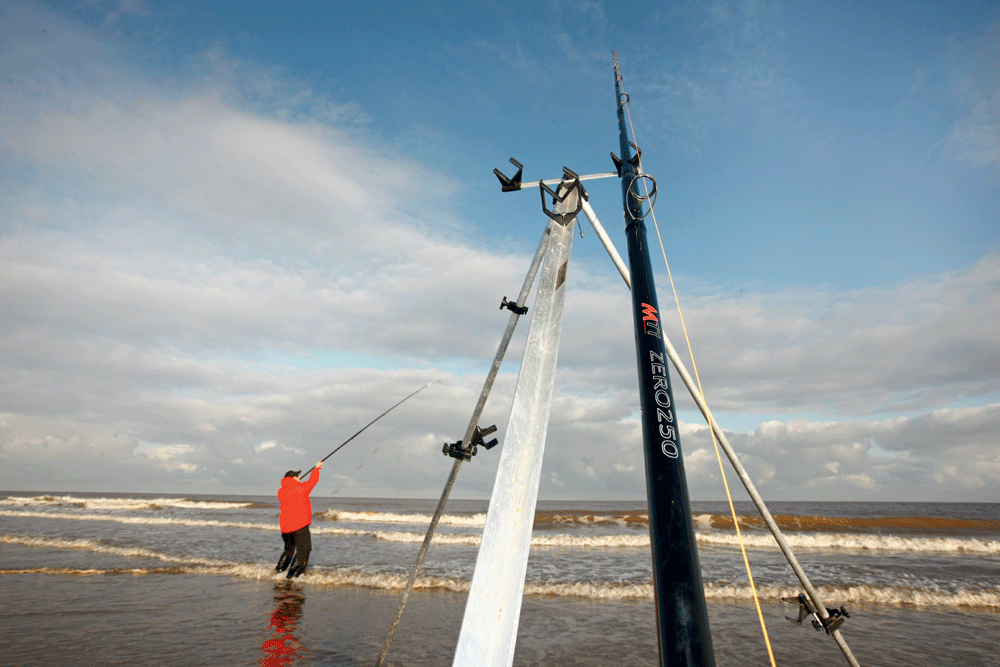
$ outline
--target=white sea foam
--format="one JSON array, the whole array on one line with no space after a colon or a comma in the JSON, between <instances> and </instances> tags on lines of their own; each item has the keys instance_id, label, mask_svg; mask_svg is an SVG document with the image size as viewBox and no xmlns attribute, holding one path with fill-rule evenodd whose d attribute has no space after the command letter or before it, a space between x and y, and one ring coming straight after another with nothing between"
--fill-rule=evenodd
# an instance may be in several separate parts
<instances>
[{"instance_id":1,"label":"white sea foam","mask_svg":"<svg viewBox=\"0 0 1000 667\"><path fill-rule=\"evenodd\" d=\"M542 533L533 535L531 539L531 547L598 548L616 548L649 547L649 535L589 536L549 535ZM350 531L342 529L312 526L311 533L368 534L378 539L392 542L409 543L420 543L426 538L424 533L397 531ZM472 546L478 546L481 541L481 534L434 533L433 544Z\"/></svg>"},{"instance_id":2,"label":"white sea foam","mask_svg":"<svg viewBox=\"0 0 1000 667\"><path fill-rule=\"evenodd\" d=\"M787 534L783 535L792 548L806 549L880 551L934 552L981 554L1000 554L1000 541L996 541L968 538L903 537L884 535L834 533L809 533ZM735 533L708 532L696 534L698 544L728 546L739 546L739 540ZM774 538L769 534L749 534L744 533L742 537L745 544L750 547L761 548L778 548Z\"/></svg>"},{"instance_id":3,"label":"white sea foam","mask_svg":"<svg viewBox=\"0 0 1000 667\"><path fill-rule=\"evenodd\" d=\"M274 531L280 531L278 523L246 522L238 522L169 517L141 517L92 514L73 514L53 512L0 510L0 516L39 518L78 521L100 521L134 525L164 525L219 528L229 528ZM368 536L392 542L414 542L423 541L423 533L408 532L376 531L314 525L309 528L312 534L351 536ZM436 533L434 540L434 544L450 544L479 545L479 535L454 535L443 533Z\"/></svg>"},{"instance_id":4,"label":"white sea foam","mask_svg":"<svg viewBox=\"0 0 1000 667\"><path fill-rule=\"evenodd\" d=\"M330 521L368 523L394 523L424 525L429 525L432 519L432 515L387 513L371 511L359 511L329 510L315 514L315 517ZM485 523L486 513L480 513L473 515L442 515L439 520L440 525L446 525L468 527L483 527Z\"/></svg>"},{"instance_id":5,"label":"white sea foam","mask_svg":"<svg viewBox=\"0 0 1000 667\"><path fill-rule=\"evenodd\" d=\"M0 510L0 516L42 518L78 521L104 521L135 525L179 525L197 527L220 527L267 530L278 530L277 523L237 522L169 517L147 516L123 516L99 514L75 514L41 511L22 511Z\"/></svg>"},{"instance_id":6,"label":"white sea foam","mask_svg":"<svg viewBox=\"0 0 1000 667\"><path fill-rule=\"evenodd\" d=\"M373 511L358 511L329 510L315 514L316 517L331 521L373 523L392 523L428 525L432 519L432 515L415 513L388 513ZM632 523L645 521L645 514L631 514L627 516L610 516L595 514L578 515L574 514L544 514L538 513L535 521L543 524L584 525L614 525L625 527ZM442 525L465 527L484 527L487 515L483 512L472 515L442 515L438 521Z\"/></svg>"},{"instance_id":7,"label":"white sea foam","mask_svg":"<svg viewBox=\"0 0 1000 667\"><path fill-rule=\"evenodd\" d=\"M816 589L827 606L838 606L849 604L866 604L925 607L933 606L968 607L1000 610L1000 587L984 590L961 590L953 592L935 588L921 588L901 586L820 586ZM753 591L749 585L721 584L707 584L705 588L706 599L728 599L747 600L753 598ZM783 598L796 597L802 590L798 588L774 586L761 586L757 588L759 598L774 602Z\"/></svg>"},{"instance_id":8,"label":"white sea foam","mask_svg":"<svg viewBox=\"0 0 1000 667\"><path fill-rule=\"evenodd\" d=\"M886 536L839 534L795 534L784 536L792 547L802 549L831 549L885 551L935 552L978 554L1000 554L1000 542L974 539L942 538L905 538ZM650 542L648 534L596 536L580 536L537 532L532 535L531 547L568 548L649 548ZM397 531L371 531L371 535L382 540L407 543L420 542L425 538L423 533ZM711 533L696 533L697 542L702 545L738 546L739 541L735 534ZM476 546L480 544L480 534L463 535L435 533L433 543ZM770 535L744 535L744 542L751 548L777 548L777 544ZM346 534L342 529L313 528L313 532L339 532Z\"/></svg>"},{"instance_id":9,"label":"white sea foam","mask_svg":"<svg viewBox=\"0 0 1000 667\"><path fill-rule=\"evenodd\" d=\"M210 558L197 558L164 554L150 549L131 547L122 547L104 544L94 540L82 539L46 538L14 535L0 535L0 542L11 544L20 544L28 546L86 550L94 552L127 557L139 557L152 558L169 562L193 565L199 565L220 566L229 564L228 561Z\"/></svg>"},{"instance_id":10,"label":"white sea foam","mask_svg":"<svg viewBox=\"0 0 1000 667\"><path fill-rule=\"evenodd\" d=\"M795 533L784 535L789 544L796 549L924 552L938 552L964 554L1000 554L1000 542L971 538L902 537L882 535L826 533ZM249 522L235 522L174 517L143 516L139 517L98 514L75 514L47 511L13 510L0 510L0 516L42 518L90 521L108 521L136 525L180 525L196 527L217 527L271 531L279 529L275 523ZM603 536L552 534L541 531L532 535L531 546L536 547L565 548L648 548L650 543L648 533ZM378 531L324 526L313 524L310 531L315 534L352 535L369 536L382 540L403 543L423 542L424 532L402 531ZM696 539L700 545L739 546L739 541L735 533L710 531L696 533ZM454 534L437 532L434 537L433 543L469 546L479 546L480 534ZM743 541L749 548L778 548L770 534L744 534Z\"/></svg>"},{"instance_id":11,"label":"white sea foam","mask_svg":"<svg viewBox=\"0 0 1000 667\"><path fill-rule=\"evenodd\" d=\"M151 558L179 565L175 567L155 568L150 567L97 569L87 568L58 568L0 569L0 574L63 574L88 576L92 575L206 574L258 580L281 579L270 564L242 563L217 559L184 557L142 548L117 547L86 539L43 538L14 535L0 535L0 542L44 548L78 549L126 557ZM1000 587L977 590L948 591L943 589L900 586L819 586L817 590L827 605L838 606L846 604L928 607L956 607L1000 611ZM653 599L653 583L526 581L524 589L526 595L569 597L604 600ZM404 575L341 569L313 568L297 580L303 583L337 586L356 586L384 590L402 590L407 582ZM745 584L711 583L705 586L705 597L710 600L750 600L754 596L751 587ZM423 576L416 580L415 589L467 592L471 582L466 579ZM756 588L761 600L774 603L784 598L797 596L800 590L794 587L767 585Z\"/></svg>"},{"instance_id":12,"label":"white sea foam","mask_svg":"<svg viewBox=\"0 0 1000 667\"><path fill-rule=\"evenodd\" d=\"M10 496L0 501L0 505L29 507L34 506L74 506L87 509L106 510L141 510L160 509L166 507L190 509L238 509L253 506L250 502L207 501L176 498L141 499L137 498L86 498L71 496L63 496L43 495L45 496L25 497Z\"/></svg>"},{"instance_id":13,"label":"white sea foam","mask_svg":"<svg viewBox=\"0 0 1000 667\"><path fill-rule=\"evenodd\" d=\"M547 514L541 515L540 519L545 522L564 524L596 525L611 524L625 527L628 523L628 519L623 516L592 514L560 514ZM645 519L644 514L641 518Z\"/></svg>"}]
</instances>

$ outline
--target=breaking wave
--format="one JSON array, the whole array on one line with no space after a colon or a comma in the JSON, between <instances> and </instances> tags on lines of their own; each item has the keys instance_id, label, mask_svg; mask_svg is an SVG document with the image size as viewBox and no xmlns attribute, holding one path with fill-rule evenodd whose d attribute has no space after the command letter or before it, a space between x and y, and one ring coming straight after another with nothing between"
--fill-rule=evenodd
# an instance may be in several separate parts
<instances>
[{"instance_id":1,"label":"breaking wave","mask_svg":"<svg viewBox=\"0 0 1000 667\"><path fill-rule=\"evenodd\" d=\"M0 516L19 517L44 518L78 521L103 521L137 525L179 525L197 527L220 527L267 530L277 530L277 524L257 522L240 522L170 517L142 516L123 516L99 514L74 514L54 512L22 511L0 510Z\"/></svg>"},{"instance_id":2,"label":"breaking wave","mask_svg":"<svg viewBox=\"0 0 1000 667\"><path fill-rule=\"evenodd\" d=\"M123 547L105 544L94 540L82 539L49 538L8 535L0 535L0 542L8 544L18 544L35 547L46 547L68 549L80 549L105 554L127 557L138 557L151 558L165 561L190 565L223 566L229 562L219 559L190 557L170 555L144 548L134 547Z\"/></svg>"},{"instance_id":3,"label":"breaking wave","mask_svg":"<svg viewBox=\"0 0 1000 667\"><path fill-rule=\"evenodd\" d=\"M69 496L42 495L44 496L26 497L11 496L0 501L0 505L28 507L54 507L71 506L93 510L154 510L166 508L199 509L213 510L220 509L237 509L255 507L253 502L206 501L178 498L139 499L135 498L85 498Z\"/></svg>"},{"instance_id":4,"label":"breaking wave","mask_svg":"<svg viewBox=\"0 0 1000 667\"><path fill-rule=\"evenodd\" d=\"M270 564L244 563L208 558L192 558L167 554L148 549L111 546L92 540L27 537L14 535L0 535L0 542L45 548L80 549L119 556L152 558L176 565L165 567L110 568L106 569L45 567L0 569L0 575L24 574L94 576L203 574L257 580L282 580L284 575L276 574ZM1000 612L1000 588L950 590L902 586L819 586L817 590L827 603L836 606L846 604L923 607L954 607ZM526 581L524 595L566 597L599 600L650 600L654 597L652 583ZM314 568L295 581L314 585L353 586L384 590L403 590L407 579L405 575L332 568ZM750 586L720 582L705 585L705 595L708 600L751 601L753 594ZM469 579L425 576L416 579L415 590L433 591L468 592L471 583ZM756 588L762 600L773 603L798 595L799 588L771 585Z\"/></svg>"},{"instance_id":5,"label":"breaking wave","mask_svg":"<svg viewBox=\"0 0 1000 667\"><path fill-rule=\"evenodd\" d=\"M391 523L429 525L432 519L432 515L387 513L372 511L356 511L328 510L314 514L316 518L337 522L378 523ZM466 527L485 527L486 513L479 513L472 515L442 515L438 522L442 525L446 525Z\"/></svg>"},{"instance_id":6,"label":"breaking wave","mask_svg":"<svg viewBox=\"0 0 1000 667\"><path fill-rule=\"evenodd\" d=\"M1000 541L966 538L906 537L887 535L831 533L803 534L784 534L785 539L793 548L804 549L876 551L933 552L964 554L1000 554ZM740 541L734 533L724 533L708 532L695 535L699 544L737 547ZM742 535L745 545L754 548L778 548L774 538L769 534L744 534Z\"/></svg>"},{"instance_id":7,"label":"breaking wave","mask_svg":"<svg viewBox=\"0 0 1000 667\"><path fill-rule=\"evenodd\" d=\"M557 513L537 512L534 523L535 527L558 526L592 526L611 525L625 527L644 528L648 527L648 514L644 512L636 512L628 511L616 512L594 513L583 511L562 511Z\"/></svg>"},{"instance_id":8,"label":"breaking wave","mask_svg":"<svg viewBox=\"0 0 1000 667\"><path fill-rule=\"evenodd\" d=\"M933 517L843 517L774 515L775 522L783 532L862 532L888 529L896 533L936 533L962 531L1000 531L1000 521L977 519L964 519ZM695 520L721 530L733 530L733 518L729 515L698 515ZM742 515L738 517L740 526L753 529L763 529L767 527L760 516Z\"/></svg>"},{"instance_id":9,"label":"breaking wave","mask_svg":"<svg viewBox=\"0 0 1000 667\"><path fill-rule=\"evenodd\" d=\"M793 533L784 535L791 547L798 549L921 552L937 552L961 554L1000 554L1000 542L973 538L921 537L905 537L872 534L804 533ZM277 523L226 521L175 517L98 515L35 511L0 510L0 516L42 518L78 521L106 521L136 525L171 525L277 531ZM574 535L537 532L531 538L531 547L540 548L648 548L650 543L648 533L609 535ZM417 543L423 541L425 532L372 530L326 526L313 524L310 531L315 535L367 536L380 540L401 543ZM738 547L740 541L734 533L709 531L696 533L697 543L707 546ZM446 545L479 546L481 534L438 533L433 538L433 544ZM748 547L767 549L778 548L771 534L744 534L742 539Z\"/></svg>"},{"instance_id":10,"label":"breaking wave","mask_svg":"<svg viewBox=\"0 0 1000 667\"><path fill-rule=\"evenodd\" d=\"M840 535L855 534L865 537L887 531L894 535L935 534L989 532L1000 532L1000 521L917 516L895 517L846 517L775 515L774 520L784 533L824 533ZM0 500L0 506L49 508L68 507L101 511L139 511L169 508L192 510L222 510L273 507L250 501L201 500L184 498L88 498L69 495L39 495L30 497L10 496ZM562 510L552 513L541 510L535 514L534 526L537 531L591 526L648 529L648 512L638 510L593 512L582 510ZM337 523L377 523L428 525L433 517L423 513L397 513L373 511L353 511L332 509L315 513L315 519ZM698 513L693 516L695 525L703 532L733 530L733 517L727 514ZM486 520L485 512L468 515L442 515L440 525L482 529ZM762 517L753 514L738 516L739 525L752 533L756 531L767 532Z\"/></svg>"}]
</instances>

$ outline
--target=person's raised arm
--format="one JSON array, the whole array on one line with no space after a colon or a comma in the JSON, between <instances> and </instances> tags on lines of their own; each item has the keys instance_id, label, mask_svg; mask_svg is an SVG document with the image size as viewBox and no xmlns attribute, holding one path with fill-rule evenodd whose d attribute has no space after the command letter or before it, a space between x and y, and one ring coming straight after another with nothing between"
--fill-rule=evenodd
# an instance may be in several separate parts
<instances>
[{"instance_id":1,"label":"person's raised arm","mask_svg":"<svg viewBox=\"0 0 1000 667\"><path fill-rule=\"evenodd\" d=\"M308 481L304 482L307 492L309 492L315 487L319 480L319 474L320 470L323 466L323 461L319 461L315 467L312 471L309 476Z\"/></svg>"}]
</instances>

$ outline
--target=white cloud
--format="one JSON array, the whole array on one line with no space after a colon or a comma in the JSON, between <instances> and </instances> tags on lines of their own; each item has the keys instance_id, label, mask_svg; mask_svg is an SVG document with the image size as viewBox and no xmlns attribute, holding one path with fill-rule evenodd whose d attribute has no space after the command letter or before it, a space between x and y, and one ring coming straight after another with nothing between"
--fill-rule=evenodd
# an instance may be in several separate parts
<instances>
[{"instance_id":1,"label":"white cloud","mask_svg":"<svg viewBox=\"0 0 1000 667\"><path fill-rule=\"evenodd\" d=\"M946 70L950 93L961 113L944 142L944 153L955 162L976 168L990 170L996 173L1000 167L1000 67L995 56L1000 46L1000 22L996 22L970 35L953 35L942 58L942 68Z\"/></svg>"},{"instance_id":2,"label":"white cloud","mask_svg":"<svg viewBox=\"0 0 1000 667\"><path fill-rule=\"evenodd\" d=\"M25 488L41 475L52 484L101 489L126 476L141 488L226 479L230 490L270 493L282 471L320 458L399 398L431 379L442 380L339 452L322 473L352 493L437 496L450 464L439 447L460 437L508 315L497 311L498 287L520 285L529 255L480 249L463 239L446 211L457 184L370 139L347 138L342 113L313 112L300 93L276 83L263 86L273 98L265 111L244 103L242 90L269 79L216 51L206 54L204 75L183 85L162 85L131 72L85 30L54 21L48 42L32 44L36 57L22 51L3 83L2 158L24 181L6 186L0 245L0 404L0 455L10 487ZM809 286L774 293L698 294L684 304L707 394L725 427L725 411L762 414L757 432L732 434L761 489L785 497L893 497L924 486L942 497L991 498L997 494L996 405L1000 351L1000 256L990 255L965 270L874 289L841 292ZM582 261L572 269L542 494L639 498L644 492L629 304L624 288L591 275ZM718 469L705 428L683 424L682 441L694 496L719 497ZM505 427L516 372L517 341L481 422ZM492 450L463 468L459 494L487 495L500 450ZM83 69L62 48L75 43L91 60ZM783 420L783 416L818 413L823 420ZM942 409L963 400L974 408ZM463 364L482 373L452 372Z\"/></svg>"},{"instance_id":3,"label":"white cloud","mask_svg":"<svg viewBox=\"0 0 1000 667\"><path fill-rule=\"evenodd\" d=\"M290 452L300 456L305 456L306 452L302 449L297 447L291 447L278 443L273 440L269 440L258 445L253 449L257 454L267 450L273 449L277 447L286 452Z\"/></svg>"},{"instance_id":4,"label":"white cloud","mask_svg":"<svg viewBox=\"0 0 1000 667\"><path fill-rule=\"evenodd\" d=\"M997 168L1000 164L1000 87L989 98L979 102L961 119L956 123L951 134L947 139L947 150L954 160L980 168Z\"/></svg>"},{"instance_id":5,"label":"white cloud","mask_svg":"<svg viewBox=\"0 0 1000 667\"><path fill-rule=\"evenodd\" d=\"M781 498L832 499L855 496L855 490L864 492L861 497L877 497L889 500L935 499L940 500L995 499L1000 479L1000 447L996 427L1000 422L1000 403L974 408L942 409L914 417L897 417L881 420L815 422L806 420L764 422L754 432L727 434L764 495ZM687 448L710 447L707 432L701 431L686 440ZM765 461L775 470L755 475L754 467Z\"/></svg>"},{"instance_id":6,"label":"white cloud","mask_svg":"<svg viewBox=\"0 0 1000 667\"><path fill-rule=\"evenodd\" d=\"M184 460L188 455L196 451L194 447L186 444L177 444L156 446L149 443L142 443L136 450L136 454L144 456L154 461L157 466L168 472L179 470L188 473L194 473L199 469L199 465Z\"/></svg>"}]
</instances>

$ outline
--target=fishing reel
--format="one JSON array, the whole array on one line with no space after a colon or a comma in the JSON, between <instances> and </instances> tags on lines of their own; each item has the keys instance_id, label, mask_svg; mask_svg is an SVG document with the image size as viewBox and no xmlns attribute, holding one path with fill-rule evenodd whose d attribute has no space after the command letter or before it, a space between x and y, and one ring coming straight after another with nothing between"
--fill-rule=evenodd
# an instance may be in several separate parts
<instances>
[{"instance_id":1,"label":"fishing reel","mask_svg":"<svg viewBox=\"0 0 1000 667\"><path fill-rule=\"evenodd\" d=\"M482 429L477 425L471 439L471 443L469 448L463 448L462 441L451 443L445 443L442 450L445 455L457 459L468 461L476 454L479 446L487 450L491 449L499 443L496 437L488 442L484 442L483 438L493 433L497 430L497 426L493 425Z\"/></svg>"},{"instance_id":2,"label":"fishing reel","mask_svg":"<svg viewBox=\"0 0 1000 667\"><path fill-rule=\"evenodd\" d=\"M784 617L788 620L800 624L806 619L810 619L812 625L817 631L824 630L829 634L838 629L850 615L844 605L839 608L825 608L829 617L825 620L819 616L811 602L804 594L800 594L795 598L782 598L783 601L794 603L799 605L797 618Z\"/></svg>"}]
</instances>

